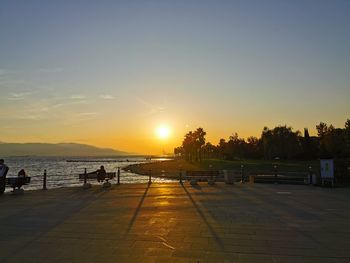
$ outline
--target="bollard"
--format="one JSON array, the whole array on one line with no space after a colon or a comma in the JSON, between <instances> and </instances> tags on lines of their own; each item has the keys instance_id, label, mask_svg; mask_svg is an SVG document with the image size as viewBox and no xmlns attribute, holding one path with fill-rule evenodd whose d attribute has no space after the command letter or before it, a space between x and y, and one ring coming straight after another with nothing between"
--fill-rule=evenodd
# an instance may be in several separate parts
<instances>
[{"instance_id":1,"label":"bollard","mask_svg":"<svg viewBox=\"0 0 350 263\"><path fill-rule=\"evenodd\" d=\"M118 167L117 176L117 183L119 186L120 182L120 167Z\"/></svg>"},{"instance_id":2,"label":"bollard","mask_svg":"<svg viewBox=\"0 0 350 263\"><path fill-rule=\"evenodd\" d=\"M83 189L87 189L91 188L91 184L87 182L88 176L86 167L84 170L84 180Z\"/></svg>"},{"instance_id":3,"label":"bollard","mask_svg":"<svg viewBox=\"0 0 350 263\"><path fill-rule=\"evenodd\" d=\"M244 183L245 182L244 178L245 180L244 175L244 166L242 163L241 168L241 182Z\"/></svg>"},{"instance_id":4,"label":"bollard","mask_svg":"<svg viewBox=\"0 0 350 263\"><path fill-rule=\"evenodd\" d=\"M235 183L235 178L233 173L229 173L229 171L227 170L223 170L224 178L225 183L228 184L234 185Z\"/></svg>"},{"instance_id":5,"label":"bollard","mask_svg":"<svg viewBox=\"0 0 350 263\"><path fill-rule=\"evenodd\" d=\"M309 184L312 185L313 184L312 175L312 167L310 164L309 169Z\"/></svg>"},{"instance_id":6,"label":"bollard","mask_svg":"<svg viewBox=\"0 0 350 263\"><path fill-rule=\"evenodd\" d=\"M274 167L274 171L275 175L274 174L275 184L279 183L278 182L277 177L277 166L275 163Z\"/></svg>"},{"instance_id":7,"label":"bollard","mask_svg":"<svg viewBox=\"0 0 350 263\"><path fill-rule=\"evenodd\" d=\"M183 184L182 179L182 173L183 173L182 169L182 165L181 164L179 165L178 166L180 172L179 177L179 183L182 184Z\"/></svg>"},{"instance_id":8,"label":"bollard","mask_svg":"<svg viewBox=\"0 0 350 263\"><path fill-rule=\"evenodd\" d=\"M47 172L45 168L44 172L43 181L43 190L47 190L46 184L47 178Z\"/></svg>"},{"instance_id":9,"label":"bollard","mask_svg":"<svg viewBox=\"0 0 350 263\"><path fill-rule=\"evenodd\" d=\"M88 184L87 183L87 170L85 167L84 172L84 185Z\"/></svg>"},{"instance_id":10,"label":"bollard","mask_svg":"<svg viewBox=\"0 0 350 263\"><path fill-rule=\"evenodd\" d=\"M149 182L147 183L151 184L152 183L151 178L151 170L149 170Z\"/></svg>"}]
</instances>

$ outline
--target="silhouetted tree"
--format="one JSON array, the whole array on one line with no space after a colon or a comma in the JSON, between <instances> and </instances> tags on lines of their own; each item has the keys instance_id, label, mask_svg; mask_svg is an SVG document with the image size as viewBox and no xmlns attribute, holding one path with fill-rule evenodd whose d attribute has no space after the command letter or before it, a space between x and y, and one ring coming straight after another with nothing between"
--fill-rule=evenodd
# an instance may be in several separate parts
<instances>
[{"instance_id":1,"label":"silhouetted tree","mask_svg":"<svg viewBox=\"0 0 350 263\"><path fill-rule=\"evenodd\" d=\"M239 138L237 133L235 133L229 137L228 146L229 154L229 158L232 159L238 158L241 159L244 157L245 153L245 140L241 138Z\"/></svg>"},{"instance_id":2,"label":"silhouetted tree","mask_svg":"<svg viewBox=\"0 0 350 263\"><path fill-rule=\"evenodd\" d=\"M303 151L302 156L304 159L308 160L317 158L318 154L318 141L317 137L310 137L309 132L307 128L305 128L304 131L304 137L301 139Z\"/></svg>"},{"instance_id":3,"label":"silhouetted tree","mask_svg":"<svg viewBox=\"0 0 350 263\"><path fill-rule=\"evenodd\" d=\"M334 128L331 124L328 129L326 134L322 137L320 143L322 151L321 154L323 155L320 157L329 157L333 158L342 157L345 155L346 146L345 133L345 129L338 128Z\"/></svg>"},{"instance_id":4,"label":"silhouetted tree","mask_svg":"<svg viewBox=\"0 0 350 263\"><path fill-rule=\"evenodd\" d=\"M260 140L257 138L253 136L251 136L247 138L246 151L246 158L250 158L254 159L259 158L261 157L260 144Z\"/></svg>"},{"instance_id":5,"label":"silhouetted tree","mask_svg":"<svg viewBox=\"0 0 350 263\"><path fill-rule=\"evenodd\" d=\"M326 123L322 122L319 123L321 124L316 125L317 134L319 138L321 138L326 135L327 131L328 131L328 127Z\"/></svg>"},{"instance_id":6,"label":"silhouetted tree","mask_svg":"<svg viewBox=\"0 0 350 263\"><path fill-rule=\"evenodd\" d=\"M345 157L346 145L345 133L345 129L337 128L333 128L328 131L328 133L326 137L326 149L329 154L334 158L340 158Z\"/></svg>"},{"instance_id":7,"label":"silhouetted tree","mask_svg":"<svg viewBox=\"0 0 350 263\"><path fill-rule=\"evenodd\" d=\"M332 125L328 126L322 122L318 125L316 127L318 133L319 147L319 157L324 158L350 158L350 152L349 148L350 142L349 128L350 122L348 119L345 123L344 129L340 128L336 128Z\"/></svg>"},{"instance_id":8,"label":"silhouetted tree","mask_svg":"<svg viewBox=\"0 0 350 263\"><path fill-rule=\"evenodd\" d=\"M184 148L181 146L174 148L174 155L178 157L183 157L184 155Z\"/></svg>"},{"instance_id":9,"label":"silhouetted tree","mask_svg":"<svg viewBox=\"0 0 350 263\"><path fill-rule=\"evenodd\" d=\"M197 152L196 157L196 161L202 162L202 148L205 144L205 137L206 133L203 128L197 128L197 129L194 133L194 137L195 147Z\"/></svg>"},{"instance_id":10,"label":"silhouetted tree","mask_svg":"<svg viewBox=\"0 0 350 263\"><path fill-rule=\"evenodd\" d=\"M350 119L346 119L348 120L345 123L345 129L344 133L345 139L345 154L347 158L350 158Z\"/></svg>"},{"instance_id":11,"label":"silhouetted tree","mask_svg":"<svg viewBox=\"0 0 350 263\"><path fill-rule=\"evenodd\" d=\"M271 147L272 142L273 140L273 136L272 132L269 128L265 126L263 129L263 131L261 137L261 143L263 151L263 155L265 159L272 159L273 155L273 147Z\"/></svg>"},{"instance_id":12,"label":"silhouetted tree","mask_svg":"<svg viewBox=\"0 0 350 263\"><path fill-rule=\"evenodd\" d=\"M326 123L322 122L320 122L316 127L319 143L319 148L318 152L319 152L318 154L321 158L322 156L324 157L328 155L325 144L325 137L328 131L328 127Z\"/></svg>"},{"instance_id":13,"label":"silhouetted tree","mask_svg":"<svg viewBox=\"0 0 350 263\"><path fill-rule=\"evenodd\" d=\"M223 158L230 160L247 158L249 159L260 158L261 154L260 153L260 142L258 138L254 137L249 137L246 142L245 139L239 137L237 133L232 134L227 142L223 139L220 139L219 143L217 147L218 154Z\"/></svg>"},{"instance_id":14,"label":"silhouetted tree","mask_svg":"<svg viewBox=\"0 0 350 263\"><path fill-rule=\"evenodd\" d=\"M264 129L262 135L262 139L264 150L265 155L264 157L268 159L275 158L277 157L283 159L290 159L296 157L302 153L302 150L300 140L300 131L293 132L291 127L283 126L277 126L273 130L269 130L266 126Z\"/></svg>"},{"instance_id":15,"label":"silhouetted tree","mask_svg":"<svg viewBox=\"0 0 350 263\"><path fill-rule=\"evenodd\" d=\"M198 128L195 132L191 131L186 134L182 144L182 146L186 160L191 161L189 162L197 161L201 161L202 159L202 148L205 144L205 138L206 132L202 129L204 128Z\"/></svg>"},{"instance_id":16,"label":"silhouetted tree","mask_svg":"<svg viewBox=\"0 0 350 263\"><path fill-rule=\"evenodd\" d=\"M226 139L220 139L219 142L218 146L217 146L219 154L220 154L221 158L226 159L227 159L227 144L225 140Z\"/></svg>"},{"instance_id":17,"label":"silhouetted tree","mask_svg":"<svg viewBox=\"0 0 350 263\"><path fill-rule=\"evenodd\" d=\"M185 135L182 146L174 149L174 153L185 158L189 161L200 161L204 158L223 158L228 160L245 158L248 159L260 158L271 159L278 157L282 159L300 158L311 159L319 157L350 158L350 119L346 120L344 128L336 128L321 121L316 127L318 137L310 135L308 129L304 128L304 136L302 137L299 131L294 132L292 127L282 126L277 126L271 130L267 127L264 128L260 139L253 137L248 137L247 140L240 138L237 133L233 133L228 140L221 139L216 147L210 143L206 143L206 132L201 128L189 132Z\"/></svg>"},{"instance_id":18,"label":"silhouetted tree","mask_svg":"<svg viewBox=\"0 0 350 263\"><path fill-rule=\"evenodd\" d=\"M209 159L213 158L217 158L218 156L218 151L217 147L212 144L209 142L208 142L203 146L202 150L203 154L203 157Z\"/></svg>"},{"instance_id":19,"label":"silhouetted tree","mask_svg":"<svg viewBox=\"0 0 350 263\"><path fill-rule=\"evenodd\" d=\"M194 136L192 131L191 131L186 134L182 144L182 148L183 147L186 160L192 162L194 157L193 156L195 151L194 148Z\"/></svg>"}]
</instances>

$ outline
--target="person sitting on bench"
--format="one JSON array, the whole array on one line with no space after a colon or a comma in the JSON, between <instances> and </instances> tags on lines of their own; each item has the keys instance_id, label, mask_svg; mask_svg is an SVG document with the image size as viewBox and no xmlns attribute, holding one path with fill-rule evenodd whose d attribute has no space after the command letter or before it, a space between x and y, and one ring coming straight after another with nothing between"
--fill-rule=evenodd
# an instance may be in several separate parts
<instances>
[{"instance_id":1,"label":"person sitting on bench","mask_svg":"<svg viewBox=\"0 0 350 263\"><path fill-rule=\"evenodd\" d=\"M18 177L23 177L21 178L26 177L26 173L24 169L21 169L18 173Z\"/></svg>"},{"instance_id":2,"label":"person sitting on bench","mask_svg":"<svg viewBox=\"0 0 350 263\"><path fill-rule=\"evenodd\" d=\"M3 194L5 190L6 180L6 175L9 169L9 167L5 164L3 159L0 159L0 195L2 195Z\"/></svg>"},{"instance_id":3,"label":"person sitting on bench","mask_svg":"<svg viewBox=\"0 0 350 263\"><path fill-rule=\"evenodd\" d=\"M26 182L26 177L27 175L24 169L22 169L18 172L18 176L17 187L19 190Z\"/></svg>"},{"instance_id":4,"label":"person sitting on bench","mask_svg":"<svg viewBox=\"0 0 350 263\"><path fill-rule=\"evenodd\" d=\"M103 165L102 165L98 171L97 169L97 181L99 182L103 182L105 180L106 176L106 172Z\"/></svg>"}]
</instances>

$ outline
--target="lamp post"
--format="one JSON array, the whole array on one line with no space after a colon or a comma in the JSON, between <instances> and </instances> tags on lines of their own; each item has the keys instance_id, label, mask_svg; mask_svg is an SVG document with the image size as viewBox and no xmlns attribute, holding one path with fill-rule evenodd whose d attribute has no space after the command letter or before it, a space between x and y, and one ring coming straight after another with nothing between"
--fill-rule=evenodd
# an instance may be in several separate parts
<instances>
[{"instance_id":1,"label":"lamp post","mask_svg":"<svg viewBox=\"0 0 350 263\"><path fill-rule=\"evenodd\" d=\"M182 179L182 165L179 165L179 183L182 184L183 184Z\"/></svg>"},{"instance_id":2,"label":"lamp post","mask_svg":"<svg viewBox=\"0 0 350 263\"><path fill-rule=\"evenodd\" d=\"M244 166L242 163L240 167L241 167L241 182L244 183Z\"/></svg>"},{"instance_id":3,"label":"lamp post","mask_svg":"<svg viewBox=\"0 0 350 263\"><path fill-rule=\"evenodd\" d=\"M47 172L45 168L43 178L43 190L47 190L47 185L46 187L47 181Z\"/></svg>"},{"instance_id":4,"label":"lamp post","mask_svg":"<svg viewBox=\"0 0 350 263\"><path fill-rule=\"evenodd\" d=\"M87 170L85 167L84 172L84 185L88 184L87 183Z\"/></svg>"},{"instance_id":5,"label":"lamp post","mask_svg":"<svg viewBox=\"0 0 350 263\"><path fill-rule=\"evenodd\" d=\"M308 168L309 168L309 184L312 184L312 167L310 164Z\"/></svg>"},{"instance_id":6,"label":"lamp post","mask_svg":"<svg viewBox=\"0 0 350 263\"><path fill-rule=\"evenodd\" d=\"M275 181L275 185L276 184L278 183L277 178L277 164L274 164L273 168L274 166L274 172L275 176L274 174Z\"/></svg>"},{"instance_id":7,"label":"lamp post","mask_svg":"<svg viewBox=\"0 0 350 263\"><path fill-rule=\"evenodd\" d=\"M149 182L147 183L151 184L152 183L151 178L151 170L149 170Z\"/></svg>"},{"instance_id":8,"label":"lamp post","mask_svg":"<svg viewBox=\"0 0 350 263\"><path fill-rule=\"evenodd\" d=\"M119 186L120 182L120 167L118 167L117 174L117 183Z\"/></svg>"}]
</instances>

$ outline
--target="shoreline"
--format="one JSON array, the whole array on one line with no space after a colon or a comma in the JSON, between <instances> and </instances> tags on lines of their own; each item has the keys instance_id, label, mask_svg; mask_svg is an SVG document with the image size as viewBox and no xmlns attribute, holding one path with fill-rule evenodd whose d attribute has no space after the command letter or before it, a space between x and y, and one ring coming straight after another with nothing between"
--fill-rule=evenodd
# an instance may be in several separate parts
<instances>
[{"instance_id":1,"label":"shoreline","mask_svg":"<svg viewBox=\"0 0 350 263\"><path fill-rule=\"evenodd\" d=\"M136 164L132 164L122 168L123 171L130 172L138 175L145 176L149 176L150 172L152 177L161 178L174 179L178 180L182 170L200 170L200 167L194 164L189 163L183 160L175 159L171 160L157 161L153 162Z\"/></svg>"}]
</instances>

